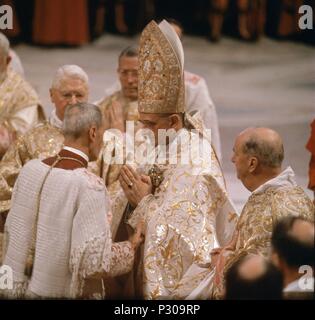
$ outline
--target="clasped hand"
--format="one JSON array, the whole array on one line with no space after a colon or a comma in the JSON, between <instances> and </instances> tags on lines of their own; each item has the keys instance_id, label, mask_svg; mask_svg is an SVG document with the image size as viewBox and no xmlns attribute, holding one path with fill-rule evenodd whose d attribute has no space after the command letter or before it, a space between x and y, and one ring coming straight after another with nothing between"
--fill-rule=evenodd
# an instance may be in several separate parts
<instances>
[{"instance_id":1,"label":"clasped hand","mask_svg":"<svg viewBox=\"0 0 315 320\"><path fill-rule=\"evenodd\" d=\"M150 177L146 175L141 175L136 172L132 167L128 165L124 165L121 170L119 180L122 188L131 206L135 208L140 202L144 197L152 193L152 185Z\"/></svg>"}]
</instances>

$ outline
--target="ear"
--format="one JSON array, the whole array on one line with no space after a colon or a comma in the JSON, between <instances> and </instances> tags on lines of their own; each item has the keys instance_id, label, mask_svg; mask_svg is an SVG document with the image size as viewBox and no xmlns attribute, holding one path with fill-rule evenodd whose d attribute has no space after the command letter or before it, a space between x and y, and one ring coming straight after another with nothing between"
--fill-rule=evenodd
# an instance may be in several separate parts
<instances>
[{"instance_id":1,"label":"ear","mask_svg":"<svg viewBox=\"0 0 315 320\"><path fill-rule=\"evenodd\" d=\"M258 159L255 157L249 157L249 172L252 173L257 169L258 163Z\"/></svg>"},{"instance_id":2,"label":"ear","mask_svg":"<svg viewBox=\"0 0 315 320\"><path fill-rule=\"evenodd\" d=\"M55 89L51 88L49 90L51 102L54 104L55 103L54 94L54 90Z\"/></svg>"},{"instance_id":3,"label":"ear","mask_svg":"<svg viewBox=\"0 0 315 320\"><path fill-rule=\"evenodd\" d=\"M95 141L95 140L97 133L97 128L94 126L92 126L89 130L89 138L91 141Z\"/></svg>"},{"instance_id":4,"label":"ear","mask_svg":"<svg viewBox=\"0 0 315 320\"><path fill-rule=\"evenodd\" d=\"M10 55L7 56L7 61L6 62L7 66L8 66L12 59Z\"/></svg>"}]
</instances>

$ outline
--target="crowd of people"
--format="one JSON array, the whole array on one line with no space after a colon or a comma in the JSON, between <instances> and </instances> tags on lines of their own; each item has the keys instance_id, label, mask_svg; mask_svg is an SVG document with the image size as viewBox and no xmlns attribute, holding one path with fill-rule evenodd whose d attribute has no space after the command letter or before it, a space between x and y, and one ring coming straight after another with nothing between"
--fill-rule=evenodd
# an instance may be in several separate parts
<instances>
[{"instance_id":1,"label":"crowd of people","mask_svg":"<svg viewBox=\"0 0 315 320\"><path fill-rule=\"evenodd\" d=\"M203 78L184 69L184 52L181 42L182 27L175 22L163 20L158 24L152 20L142 31L139 44L122 50L118 58L118 80L106 92L106 96L93 104L89 102L89 76L78 65L63 65L55 72L49 92L54 109L46 121L37 94L23 77L15 71L7 38L0 33L0 139L1 153L0 174L0 264L12 269L12 286L0 290L0 297L18 299L66 298L79 299L283 299L309 299L314 291L314 203L297 183L291 167L283 168L284 150L281 136L271 128L254 127L245 129L235 138L232 161L238 178L251 194L239 215L226 188L221 162L221 147L216 110ZM145 161L136 156L138 152L148 156ZM313 151L314 134L307 146ZM128 128L131 121L135 128L132 136ZM164 141L160 136L163 131L168 132ZM128 147L131 140L136 149L132 150ZM104 139L109 131L111 139Z\"/></svg>"},{"instance_id":2,"label":"crowd of people","mask_svg":"<svg viewBox=\"0 0 315 320\"><path fill-rule=\"evenodd\" d=\"M15 41L25 41L40 45L81 45L96 38L104 33L113 33L128 36L139 33L149 21L153 19L158 20L165 17L174 17L179 21L188 33L203 35L214 42L219 41L223 33L247 41L256 41L263 35L281 39L288 39L299 40L314 43L314 30L301 30L298 23L301 17L300 6L307 5L315 10L314 0L201 0L189 1L175 0L171 1L159 0L55 0L30 0L26 2L11 0L1 0L0 4L10 5L13 9L14 15L13 30L5 30L8 37Z\"/></svg>"}]
</instances>

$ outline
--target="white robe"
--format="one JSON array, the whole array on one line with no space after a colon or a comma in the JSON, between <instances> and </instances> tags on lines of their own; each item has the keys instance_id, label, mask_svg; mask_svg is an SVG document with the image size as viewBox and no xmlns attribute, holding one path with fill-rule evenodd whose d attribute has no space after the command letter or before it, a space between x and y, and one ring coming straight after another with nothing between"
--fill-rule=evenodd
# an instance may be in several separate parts
<instances>
[{"instance_id":1,"label":"white robe","mask_svg":"<svg viewBox=\"0 0 315 320\"><path fill-rule=\"evenodd\" d=\"M31 243L33 224L35 220L37 203L41 186L50 167L39 160L35 159L30 161L23 167L15 184L12 200L12 206L5 225L4 263L13 269L13 289L4 293L6 297L20 298L27 297L62 298L73 298L81 296L87 279L98 276L99 282L102 276L113 276L127 272L131 269L133 262L133 251L129 242L112 244L109 223L107 217L110 210L110 204L103 181L83 168L72 170L53 168L45 182L40 197L34 264L31 278L27 278L24 273L28 252Z\"/></svg>"},{"instance_id":2,"label":"white robe","mask_svg":"<svg viewBox=\"0 0 315 320\"><path fill-rule=\"evenodd\" d=\"M220 245L225 245L230 241L237 221L236 211L226 191L223 175L217 159L211 149L209 155L203 148L206 139L197 133L191 132L186 129L182 130L170 144L169 148L177 150L177 160L176 164L165 163L157 166L163 174L163 180L158 188L151 194L143 198L133 212L128 222L134 228L140 219L144 219L146 228L143 258L143 266L140 273L139 285L143 287L143 294L146 299L157 299L170 298L181 299L187 296L192 289L198 285L205 275L203 265L210 263L210 253L214 246L215 237ZM184 144L184 150L190 152L194 161L184 165L180 162L184 156L179 142L185 134L190 138L189 142ZM151 165L139 167L139 172L146 174ZM199 144L200 153L195 153L197 135L200 137ZM117 215L115 208L119 208L118 203L113 204L113 216ZM155 154L159 158L162 149L159 145ZM171 160L166 152L165 159ZM197 165L197 159L201 162Z\"/></svg>"}]
</instances>

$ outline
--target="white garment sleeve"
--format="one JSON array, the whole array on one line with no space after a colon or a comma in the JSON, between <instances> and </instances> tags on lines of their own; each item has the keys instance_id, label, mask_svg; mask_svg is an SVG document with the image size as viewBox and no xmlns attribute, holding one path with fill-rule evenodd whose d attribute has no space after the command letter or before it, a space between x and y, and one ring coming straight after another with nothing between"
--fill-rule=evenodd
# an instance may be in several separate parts
<instances>
[{"instance_id":1,"label":"white garment sleeve","mask_svg":"<svg viewBox=\"0 0 315 320\"><path fill-rule=\"evenodd\" d=\"M105 198L103 192L90 189L86 189L83 193L77 212L74 218L72 231L71 244L71 248L70 269L72 273L71 295L74 297L81 291L84 280L90 278L102 278L108 276L110 277L129 272L133 266L134 256L134 251L129 242L112 243L110 228L107 217L107 213L110 208L110 204L105 193Z\"/></svg>"}]
</instances>

